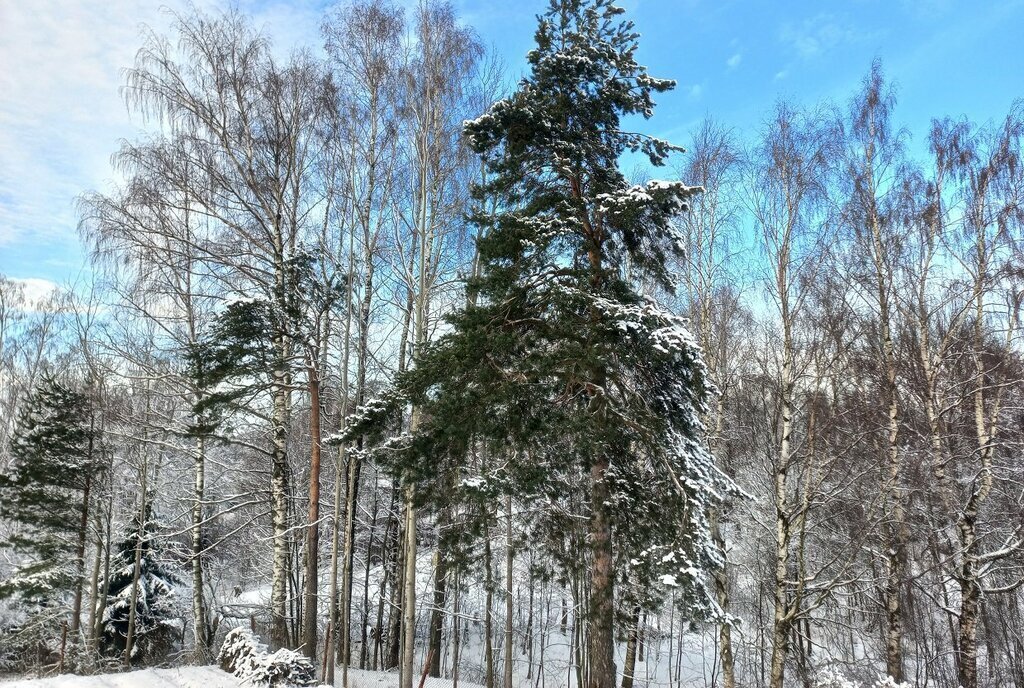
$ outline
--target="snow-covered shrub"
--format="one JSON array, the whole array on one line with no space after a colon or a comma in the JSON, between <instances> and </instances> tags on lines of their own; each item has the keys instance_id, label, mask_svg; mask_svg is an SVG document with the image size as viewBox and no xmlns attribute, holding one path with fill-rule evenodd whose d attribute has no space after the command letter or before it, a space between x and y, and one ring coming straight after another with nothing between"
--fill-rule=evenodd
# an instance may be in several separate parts
<instances>
[{"instance_id":1,"label":"snow-covered shrub","mask_svg":"<svg viewBox=\"0 0 1024 688\"><path fill-rule=\"evenodd\" d=\"M272 686L311 686L316 685L315 670L309 659L294 650L282 648L272 654L262 656L258 662L254 664L250 678L251 682Z\"/></svg>"},{"instance_id":2,"label":"snow-covered shrub","mask_svg":"<svg viewBox=\"0 0 1024 688\"><path fill-rule=\"evenodd\" d=\"M833 668L826 668L819 672L815 684L815 688L910 688L908 684L895 681L891 676L880 677L868 687L859 681L848 679L840 672Z\"/></svg>"},{"instance_id":3,"label":"snow-covered shrub","mask_svg":"<svg viewBox=\"0 0 1024 688\"><path fill-rule=\"evenodd\" d=\"M228 632L217 659L222 669L254 684L276 687L293 686L311 686L316 684L314 667L309 659L292 650L280 649L271 654L267 654L267 648L250 630L239 627Z\"/></svg>"}]
</instances>

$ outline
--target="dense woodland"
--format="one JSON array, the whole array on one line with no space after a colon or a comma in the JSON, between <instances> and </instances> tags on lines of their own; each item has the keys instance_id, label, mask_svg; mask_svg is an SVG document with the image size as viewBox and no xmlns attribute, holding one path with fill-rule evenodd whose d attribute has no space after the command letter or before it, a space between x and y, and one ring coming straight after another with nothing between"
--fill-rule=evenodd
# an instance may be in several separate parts
<instances>
[{"instance_id":1,"label":"dense woodland","mask_svg":"<svg viewBox=\"0 0 1024 688\"><path fill-rule=\"evenodd\" d=\"M551 0L519 84L443 0L404 10L390 0L345 0L323 17L322 34L284 58L242 13L177 15L170 34L145 33L122 95L148 133L112 152L114 186L80 196L80 235L90 261L80 278L42 301L29 301L18 281L0 279L0 672L95 672L150 665L214 662L227 632L240 626L309 658L323 682L349 686L348 668L396 671L404 688L429 675L489 687L761 686L885 686L1024 686L1024 352L1020 319L1024 286L1024 103L996 122L974 123L942 112L914 139L901 126L895 85L876 62L844 102L765 104L760 129L742 132L709 117L677 147L647 135L658 94L673 87L635 62L638 33L610 0Z\"/></svg>"}]
</instances>

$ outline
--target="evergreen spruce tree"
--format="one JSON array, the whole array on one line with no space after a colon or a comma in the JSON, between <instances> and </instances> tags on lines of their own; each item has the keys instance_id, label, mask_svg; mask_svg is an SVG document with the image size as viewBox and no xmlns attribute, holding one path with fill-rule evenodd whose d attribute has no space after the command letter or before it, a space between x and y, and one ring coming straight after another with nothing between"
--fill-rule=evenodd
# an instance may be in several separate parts
<instances>
[{"instance_id":1,"label":"evergreen spruce tree","mask_svg":"<svg viewBox=\"0 0 1024 688\"><path fill-rule=\"evenodd\" d=\"M80 622L85 551L91 487L99 462L94 455L94 437L90 403L87 396L46 374L21 410L11 445L12 462L6 475L0 475L0 517L16 524L4 545L13 549L22 561L20 568L0 584L0 596L17 595L38 611L46 611L48 621L67 620L69 614L73 641Z\"/></svg>"},{"instance_id":2,"label":"evergreen spruce tree","mask_svg":"<svg viewBox=\"0 0 1024 688\"><path fill-rule=\"evenodd\" d=\"M133 637L132 659L167 656L180 632L180 615L175 605L175 588L181 584L180 577L161 559L161 550L156 539L158 525L152 515L151 507L147 499L146 518L140 529L138 513L126 524L123 537L115 546L109 578L102 586L108 601L102 621L102 648L107 655L116 656L124 652L128 635L137 553L139 558L139 571L135 621L136 626Z\"/></svg>"},{"instance_id":3,"label":"evergreen spruce tree","mask_svg":"<svg viewBox=\"0 0 1024 688\"><path fill-rule=\"evenodd\" d=\"M377 455L391 460L424 501L452 499L441 492L452 478L438 479L438 473L462 473L466 488L507 491L536 504L588 504L589 571L588 658L590 688L614 686L614 590L616 578L629 577L633 589L675 586L693 614L717 610L706 583L707 571L721 563L706 521L708 510L733 488L704 447L700 420L710 389L699 349L683 320L644 295L641 285L674 286L665 265L683 246L670 221L699 190L671 180L631 185L617 167L626 151L643 154L657 167L677 148L664 141L621 130L624 115L652 116L653 94L671 89L675 82L651 77L635 59L638 35L612 0L552 0L536 31L537 47L528 54L530 71L513 94L464 127L471 147L486 159L490 180L474 190L484 206L496 211L478 213L480 274L469 282L470 305L450 318L452 332L418 352L415 369L399 379L395 395L368 408L353 432L380 427L383 419L412 404L422 415L416 430L381 444ZM467 454L480 445L502 453L499 485L481 486L480 476L466 476Z\"/></svg>"}]
</instances>

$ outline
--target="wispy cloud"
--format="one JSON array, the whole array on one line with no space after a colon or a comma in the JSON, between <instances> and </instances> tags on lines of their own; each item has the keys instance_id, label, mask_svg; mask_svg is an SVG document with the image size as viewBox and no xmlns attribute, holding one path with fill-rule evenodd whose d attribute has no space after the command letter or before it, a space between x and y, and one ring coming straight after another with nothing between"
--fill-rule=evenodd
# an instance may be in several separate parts
<instances>
[{"instance_id":1,"label":"wispy cloud","mask_svg":"<svg viewBox=\"0 0 1024 688\"><path fill-rule=\"evenodd\" d=\"M787 22L782 25L779 32L780 41L803 58L813 58L828 52L842 45L868 39L872 35L863 32L853 26L847 19L828 13L822 13L798 22Z\"/></svg>"},{"instance_id":2,"label":"wispy cloud","mask_svg":"<svg viewBox=\"0 0 1024 688\"><path fill-rule=\"evenodd\" d=\"M737 52L730 57L726 61L726 66L730 69L734 69L739 66L742 60L742 53Z\"/></svg>"},{"instance_id":3,"label":"wispy cloud","mask_svg":"<svg viewBox=\"0 0 1024 688\"><path fill-rule=\"evenodd\" d=\"M0 246L30 242L43 245L76 242L74 200L83 190L105 186L111 178L110 157L123 138L135 138L139 123L131 120L119 93L123 69L131 65L141 41L141 24L165 31L172 18L151 0L94 0L74 2L63 0L0 3L0 126ZM317 0L279 1L241 1L240 9L253 15L255 24L274 37L276 49L285 54L300 40L316 44L321 3ZM207 10L225 5L215 0L197 0L194 5ZM168 0L171 10L187 10L188 0Z\"/></svg>"}]
</instances>

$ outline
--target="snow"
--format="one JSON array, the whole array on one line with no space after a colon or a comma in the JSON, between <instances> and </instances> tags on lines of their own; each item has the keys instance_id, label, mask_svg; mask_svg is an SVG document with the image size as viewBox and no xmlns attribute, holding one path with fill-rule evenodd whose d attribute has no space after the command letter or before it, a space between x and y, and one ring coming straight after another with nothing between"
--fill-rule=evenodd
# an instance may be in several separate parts
<instances>
[{"instance_id":1,"label":"snow","mask_svg":"<svg viewBox=\"0 0 1024 688\"><path fill-rule=\"evenodd\" d=\"M11 682L0 682L2 688L237 688L250 685L214 666L201 666L158 669L148 669L121 673L86 676L64 675L38 679L22 679Z\"/></svg>"},{"instance_id":2,"label":"snow","mask_svg":"<svg viewBox=\"0 0 1024 688\"><path fill-rule=\"evenodd\" d=\"M189 667L138 670L130 672L85 676L65 675L39 679L24 679L8 682L0 681L2 688L252 688L252 684L242 679L237 678L215 666ZM398 674L393 672L379 672L351 669L348 673L350 688L398 688ZM423 688L451 688L451 679L427 678ZM463 688L483 688L478 685L460 680L459 685ZM340 667L336 673L335 686L343 686ZM416 676L415 681L417 686L420 677Z\"/></svg>"}]
</instances>

